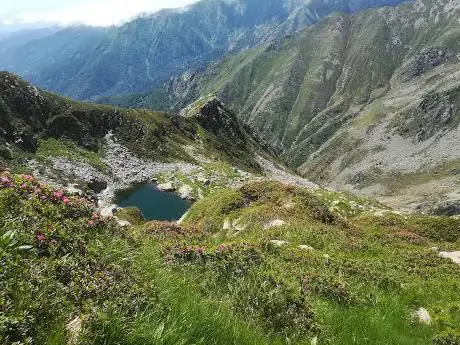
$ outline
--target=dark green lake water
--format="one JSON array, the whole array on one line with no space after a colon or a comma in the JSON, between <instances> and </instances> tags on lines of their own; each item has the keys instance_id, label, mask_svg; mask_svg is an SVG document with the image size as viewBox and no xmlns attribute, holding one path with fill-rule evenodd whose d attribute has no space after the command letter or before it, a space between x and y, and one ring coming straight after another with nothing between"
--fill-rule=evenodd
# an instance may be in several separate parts
<instances>
[{"instance_id":1,"label":"dark green lake water","mask_svg":"<svg viewBox=\"0 0 460 345\"><path fill-rule=\"evenodd\" d=\"M140 209L147 221L148 220L153 220L172 221L179 220L187 211L190 207L190 203L182 199L176 194L159 191L153 184L146 184L144 185L140 185L129 191L123 192L117 199L116 203L121 207L136 207Z\"/></svg>"}]
</instances>

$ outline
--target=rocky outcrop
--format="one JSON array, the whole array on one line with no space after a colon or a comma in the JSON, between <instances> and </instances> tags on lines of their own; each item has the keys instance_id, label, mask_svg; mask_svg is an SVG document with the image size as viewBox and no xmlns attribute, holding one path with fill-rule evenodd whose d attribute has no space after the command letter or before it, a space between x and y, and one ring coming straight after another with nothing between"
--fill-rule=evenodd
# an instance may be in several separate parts
<instances>
[{"instance_id":1,"label":"rocky outcrop","mask_svg":"<svg viewBox=\"0 0 460 345\"><path fill-rule=\"evenodd\" d=\"M164 182L166 183L159 184L157 185L157 189L161 191L169 192L173 192L176 191L176 188L172 182Z\"/></svg>"},{"instance_id":2,"label":"rocky outcrop","mask_svg":"<svg viewBox=\"0 0 460 345\"><path fill-rule=\"evenodd\" d=\"M103 180L99 180L98 178L92 177L88 183L88 187L96 193L100 193L108 187L108 183L107 182Z\"/></svg>"},{"instance_id":3,"label":"rocky outcrop","mask_svg":"<svg viewBox=\"0 0 460 345\"><path fill-rule=\"evenodd\" d=\"M401 69L403 69L402 73L403 77L406 82L418 77L423 74L437 67L446 62L451 61L455 62L456 58L455 54L449 51L447 47L430 47L422 50Z\"/></svg>"},{"instance_id":4,"label":"rocky outcrop","mask_svg":"<svg viewBox=\"0 0 460 345\"><path fill-rule=\"evenodd\" d=\"M214 95L208 95L199 99L185 108L180 112L181 118L185 120L188 125L192 125L196 130L195 140L202 143L202 146L207 150L211 150L218 156L222 156L233 164L246 170L253 170L260 171L260 167L255 160L251 149L254 145L251 141L249 136L240 124L234 112L227 107Z\"/></svg>"},{"instance_id":5,"label":"rocky outcrop","mask_svg":"<svg viewBox=\"0 0 460 345\"><path fill-rule=\"evenodd\" d=\"M182 199L187 200L195 200L195 198L193 195L194 189L190 186L185 184L179 187L181 188L178 189L178 193Z\"/></svg>"}]
</instances>

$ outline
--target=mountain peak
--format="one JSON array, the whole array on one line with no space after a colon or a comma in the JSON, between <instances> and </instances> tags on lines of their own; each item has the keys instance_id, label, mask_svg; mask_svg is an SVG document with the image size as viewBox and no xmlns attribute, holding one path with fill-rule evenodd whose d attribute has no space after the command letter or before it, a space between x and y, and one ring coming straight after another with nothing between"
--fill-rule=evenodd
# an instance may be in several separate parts
<instances>
[{"instance_id":1,"label":"mountain peak","mask_svg":"<svg viewBox=\"0 0 460 345\"><path fill-rule=\"evenodd\" d=\"M211 115L222 114L226 112L226 107L224 103L214 94L208 94L208 95L201 97L197 100L186 107L180 112L180 115L186 118L205 118Z\"/></svg>"},{"instance_id":2,"label":"mountain peak","mask_svg":"<svg viewBox=\"0 0 460 345\"><path fill-rule=\"evenodd\" d=\"M193 119L205 129L220 137L220 135L232 138L243 138L244 135L236 116L230 109L213 94L209 94L200 98L182 110L180 114L183 118Z\"/></svg>"}]
</instances>

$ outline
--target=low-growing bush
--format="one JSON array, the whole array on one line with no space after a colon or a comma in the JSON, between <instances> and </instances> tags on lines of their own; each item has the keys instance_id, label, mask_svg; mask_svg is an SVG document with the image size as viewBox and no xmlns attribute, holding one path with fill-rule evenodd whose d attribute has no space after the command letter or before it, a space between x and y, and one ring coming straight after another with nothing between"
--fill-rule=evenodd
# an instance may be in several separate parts
<instances>
[{"instance_id":1,"label":"low-growing bush","mask_svg":"<svg viewBox=\"0 0 460 345\"><path fill-rule=\"evenodd\" d=\"M0 209L2 213L0 220L0 343L5 345L14 344L46 344L54 329L65 332L66 324L77 316L90 313L109 302L117 305L126 317L133 316L155 301L155 292L151 284L140 281L129 272L130 261L121 256L119 263L116 254L129 248L129 234L117 226L115 221L101 217L95 210L94 205L87 199L77 196L73 196L40 183L30 176L18 176L5 173L0 178Z\"/></svg>"},{"instance_id":2,"label":"low-growing bush","mask_svg":"<svg viewBox=\"0 0 460 345\"><path fill-rule=\"evenodd\" d=\"M248 274L250 270L261 265L263 259L261 251L255 247L248 244L243 243L232 245L219 245L216 249L212 249L198 245L181 247L177 246L167 249L164 254L166 261L170 263L193 264L201 264L215 274L214 278L218 280L223 280L228 281L236 278L240 278Z\"/></svg>"},{"instance_id":3,"label":"low-growing bush","mask_svg":"<svg viewBox=\"0 0 460 345\"><path fill-rule=\"evenodd\" d=\"M460 333L453 331L449 332L447 332L437 335L433 340L433 345L460 345Z\"/></svg>"},{"instance_id":4,"label":"low-growing bush","mask_svg":"<svg viewBox=\"0 0 460 345\"><path fill-rule=\"evenodd\" d=\"M243 314L250 320L255 320L260 323L267 329L273 332L281 333L288 337L304 336L316 334L321 330L315 320L315 316L305 294L303 294L270 277L253 277L241 283L236 294L235 301L235 306L236 310Z\"/></svg>"}]
</instances>

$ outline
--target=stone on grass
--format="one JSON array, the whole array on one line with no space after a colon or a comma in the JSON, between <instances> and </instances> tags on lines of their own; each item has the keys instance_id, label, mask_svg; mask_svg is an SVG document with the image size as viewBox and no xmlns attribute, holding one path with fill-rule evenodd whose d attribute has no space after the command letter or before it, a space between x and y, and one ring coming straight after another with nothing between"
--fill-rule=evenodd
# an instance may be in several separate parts
<instances>
[{"instance_id":1,"label":"stone on grass","mask_svg":"<svg viewBox=\"0 0 460 345\"><path fill-rule=\"evenodd\" d=\"M158 184L157 187L158 190L168 192L172 192L176 190L176 188L172 182L168 182L166 183Z\"/></svg>"},{"instance_id":2,"label":"stone on grass","mask_svg":"<svg viewBox=\"0 0 460 345\"><path fill-rule=\"evenodd\" d=\"M298 248L302 250L309 251L314 251L314 248L308 245L299 245Z\"/></svg>"},{"instance_id":3,"label":"stone on grass","mask_svg":"<svg viewBox=\"0 0 460 345\"><path fill-rule=\"evenodd\" d=\"M73 345L78 343L79 337L82 330L82 319L78 316L75 318L66 325L66 329L68 332L69 336L68 340L68 344Z\"/></svg>"},{"instance_id":4,"label":"stone on grass","mask_svg":"<svg viewBox=\"0 0 460 345\"><path fill-rule=\"evenodd\" d=\"M264 224L264 229L268 229L276 227L278 227L282 226L286 224L286 222L280 219L276 219L271 221L270 221Z\"/></svg>"},{"instance_id":5,"label":"stone on grass","mask_svg":"<svg viewBox=\"0 0 460 345\"><path fill-rule=\"evenodd\" d=\"M100 214L101 216L106 218L111 217L116 213L119 208L119 206L115 204L111 204L113 205L110 205L101 209L100 212Z\"/></svg>"},{"instance_id":6,"label":"stone on grass","mask_svg":"<svg viewBox=\"0 0 460 345\"><path fill-rule=\"evenodd\" d=\"M415 311L413 315L417 320L420 324L430 325L432 321L431 317L427 310L425 308L421 307L416 311Z\"/></svg>"},{"instance_id":7,"label":"stone on grass","mask_svg":"<svg viewBox=\"0 0 460 345\"><path fill-rule=\"evenodd\" d=\"M229 219L225 219L223 225L222 229L225 230L230 230L232 227L232 221Z\"/></svg>"},{"instance_id":8,"label":"stone on grass","mask_svg":"<svg viewBox=\"0 0 460 345\"><path fill-rule=\"evenodd\" d=\"M129 221L120 219L121 218L115 217L114 218L119 226L123 228L132 226L132 225Z\"/></svg>"},{"instance_id":9,"label":"stone on grass","mask_svg":"<svg viewBox=\"0 0 460 345\"><path fill-rule=\"evenodd\" d=\"M441 257L450 259L455 263L460 265L460 251L457 251L453 252L439 252L439 254Z\"/></svg>"},{"instance_id":10,"label":"stone on grass","mask_svg":"<svg viewBox=\"0 0 460 345\"><path fill-rule=\"evenodd\" d=\"M275 247L280 247L288 244L288 242L287 241L279 240L271 240L270 239L269 244Z\"/></svg>"},{"instance_id":11,"label":"stone on grass","mask_svg":"<svg viewBox=\"0 0 460 345\"><path fill-rule=\"evenodd\" d=\"M283 205L283 208L287 209L291 209L295 207L295 203L291 200L286 201Z\"/></svg>"}]
</instances>

